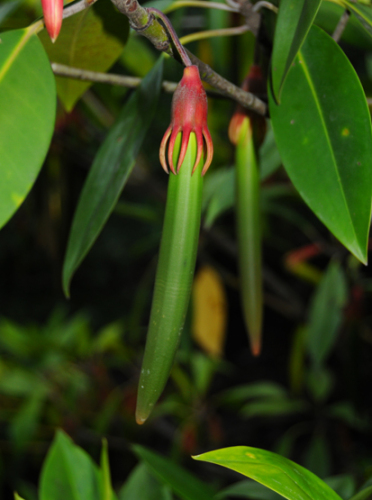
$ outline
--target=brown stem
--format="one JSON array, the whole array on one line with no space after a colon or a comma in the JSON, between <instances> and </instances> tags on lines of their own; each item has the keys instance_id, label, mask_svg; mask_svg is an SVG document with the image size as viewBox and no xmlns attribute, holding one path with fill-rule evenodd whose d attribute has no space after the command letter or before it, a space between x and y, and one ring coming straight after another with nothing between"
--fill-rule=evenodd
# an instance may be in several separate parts
<instances>
[{"instance_id":1,"label":"brown stem","mask_svg":"<svg viewBox=\"0 0 372 500\"><path fill-rule=\"evenodd\" d=\"M340 40L350 17L350 12L347 10L345 10L338 23L332 36L332 37L337 44Z\"/></svg>"},{"instance_id":2,"label":"brown stem","mask_svg":"<svg viewBox=\"0 0 372 500\"><path fill-rule=\"evenodd\" d=\"M154 14L156 18L159 17L164 24L172 41L178 52L180 56L182 61L186 67L192 65L192 64L188 55L180 41L175 30L174 29L168 17L159 10L155 8L147 8L147 11Z\"/></svg>"},{"instance_id":3,"label":"brown stem","mask_svg":"<svg viewBox=\"0 0 372 500\"><path fill-rule=\"evenodd\" d=\"M139 4L137 0L111 0L119 11L128 17L131 27L138 33L148 38L157 49L165 52L171 56L175 57L166 31L153 14ZM267 115L267 105L262 101L252 94L241 89L225 79L188 51L187 52L192 63L198 66L201 78L227 97L233 99L244 107L256 111L259 115Z\"/></svg>"}]
</instances>

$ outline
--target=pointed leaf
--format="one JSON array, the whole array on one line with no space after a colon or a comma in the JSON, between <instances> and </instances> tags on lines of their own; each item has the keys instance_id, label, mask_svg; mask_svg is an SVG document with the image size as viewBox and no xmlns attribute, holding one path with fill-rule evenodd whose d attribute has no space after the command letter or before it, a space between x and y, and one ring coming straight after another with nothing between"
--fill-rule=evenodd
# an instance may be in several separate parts
<instances>
[{"instance_id":1,"label":"pointed leaf","mask_svg":"<svg viewBox=\"0 0 372 500\"><path fill-rule=\"evenodd\" d=\"M35 181L47 153L54 128L56 101L55 83L48 59L38 38L34 35L30 35L27 30L15 30L1 34L0 67L0 185L0 228L4 225L21 204Z\"/></svg>"},{"instance_id":2,"label":"pointed leaf","mask_svg":"<svg viewBox=\"0 0 372 500\"><path fill-rule=\"evenodd\" d=\"M291 461L274 453L255 448L239 446L212 451L192 458L220 465L233 470L253 479L278 493L289 500L340 500L340 498L329 486L311 472Z\"/></svg>"},{"instance_id":3,"label":"pointed leaf","mask_svg":"<svg viewBox=\"0 0 372 500\"><path fill-rule=\"evenodd\" d=\"M129 28L127 18L119 13L109 0L101 0L91 7L65 19L62 25L62 29L56 42L52 43L45 29L39 35L51 61L82 69L101 72L107 71L120 56L128 37ZM71 111L77 101L93 83L60 77L56 77L57 93L67 111Z\"/></svg>"},{"instance_id":4,"label":"pointed leaf","mask_svg":"<svg viewBox=\"0 0 372 500\"><path fill-rule=\"evenodd\" d=\"M63 271L63 287L66 295L69 296L69 286L72 276L100 233L115 205L128 178L149 126L155 114L161 87L163 66L163 58L161 57L153 69L142 82L140 86L131 96L98 152L96 156L86 181L75 213L69 238Z\"/></svg>"},{"instance_id":5,"label":"pointed leaf","mask_svg":"<svg viewBox=\"0 0 372 500\"><path fill-rule=\"evenodd\" d=\"M346 8L355 15L358 20L370 35L372 36L372 6L363 5L355 3L349 0L342 0Z\"/></svg>"},{"instance_id":6,"label":"pointed leaf","mask_svg":"<svg viewBox=\"0 0 372 500\"><path fill-rule=\"evenodd\" d=\"M285 79L298 51L301 47L307 35L314 20L322 0L281 0L278 15L275 31L272 61L272 79L273 93L277 102L280 102L280 96Z\"/></svg>"},{"instance_id":7,"label":"pointed leaf","mask_svg":"<svg viewBox=\"0 0 372 500\"><path fill-rule=\"evenodd\" d=\"M293 183L305 201L328 228L360 261L367 262L367 244L371 207L372 179L370 166L372 161L372 139L370 117L363 90L354 69L342 51L329 35L314 26L311 30L288 76L282 95L282 104L277 106L271 94L269 101L270 111L274 132L283 163Z\"/></svg>"},{"instance_id":8,"label":"pointed leaf","mask_svg":"<svg viewBox=\"0 0 372 500\"><path fill-rule=\"evenodd\" d=\"M100 500L100 477L98 468L86 452L74 444L68 436L63 431L58 431L44 463L41 474L39 494L41 500Z\"/></svg>"},{"instance_id":9,"label":"pointed leaf","mask_svg":"<svg viewBox=\"0 0 372 500\"><path fill-rule=\"evenodd\" d=\"M309 321L307 337L308 350L313 361L316 365L321 365L329 353L337 337L337 333L342 319L342 308L344 307L347 297L346 281L342 270L338 262L331 262L313 297L309 317Z\"/></svg>"},{"instance_id":10,"label":"pointed leaf","mask_svg":"<svg viewBox=\"0 0 372 500\"><path fill-rule=\"evenodd\" d=\"M119 493L119 500L132 500L136 499L147 500L169 500L170 496L169 488L159 483L160 482L151 475L148 468L144 463L140 463L133 471L122 488Z\"/></svg>"},{"instance_id":11,"label":"pointed leaf","mask_svg":"<svg viewBox=\"0 0 372 500\"><path fill-rule=\"evenodd\" d=\"M205 484L193 475L170 460L147 449L141 446L136 445L133 448L137 456L141 458L145 462L152 474L162 482L169 485L174 492L183 500L212 500L214 496L214 492Z\"/></svg>"},{"instance_id":12,"label":"pointed leaf","mask_svg":"<svg viewBox=\"0 0 372 500\"><path fill-rule=\"evenodd\" d=\"M114 500L114 495L112 487L110 469L108 453L108 444L106 439L102 439L102 447L100 465L101 467L102 479L101 500Z\"/></svg>"}]
</instances>

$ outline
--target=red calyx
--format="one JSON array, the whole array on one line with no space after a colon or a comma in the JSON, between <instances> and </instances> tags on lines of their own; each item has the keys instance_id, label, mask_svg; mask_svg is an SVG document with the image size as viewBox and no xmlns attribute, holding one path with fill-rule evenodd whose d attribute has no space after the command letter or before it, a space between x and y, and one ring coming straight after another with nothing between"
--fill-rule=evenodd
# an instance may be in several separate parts
<instances>
[{"instance_id":1,"label":"red calyx","mask_svg":"<svg viewBox=\"0 0 372 500\"><path fill-rule=\"evenodd\" d=\"M211 163L213 155L213 142L207 124L207 97L204 89L202 85L197 66L192 65L185 68L183 77L178 85L173 97L172 104L172 118L171 123L166 131L161 143L160 150L160 161L164 170L169 174L166 158L166 149L169 138L168 155L168 163L172 173L176 174L173 162L173 153L175 141L179 132L182 132L182 139L181 148L176 171L178 172L184 160L191 132L195 132L197 143L197 157L192 172L194 172L201 158L204 146L203 136L205 141L207 153L207 157L202 170L202 176L206 173Z\"/></svg>"}]
</instances>

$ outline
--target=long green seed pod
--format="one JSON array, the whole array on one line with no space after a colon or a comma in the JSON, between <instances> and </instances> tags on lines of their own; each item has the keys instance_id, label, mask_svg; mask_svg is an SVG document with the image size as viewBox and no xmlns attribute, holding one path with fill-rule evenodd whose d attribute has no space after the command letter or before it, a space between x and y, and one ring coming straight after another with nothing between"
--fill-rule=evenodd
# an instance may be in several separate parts
<instances>
[{"instance_id":1,"label":"long green seed pod","mask_svg":"<svg viewBox=\"0 0 372 500\"><path fill-rule=\"evenodd\" d=\"M236 150L236 212L238 243L241 296L244 317L249 336L252 353L256 355L260 354L263 307L262 276L260 216L259 198L260 188L259 177L253 141L250 119L246 116L242 123Z\"/></svg>"},{"instance_id":2,"label":"long green seed pod","mask_svg":"<svg viewBox=\"0 0 372 500\"><path fill-rule=\"evenodd\" d=\"M202 158L193 176L191 175L197 152L197 146L195 134L191 132L186 154L178 175L170 174L164 223L151 312L144 357L139 382L136 412L136 420L138 424L144 424L160 395L168 379L180 338L187 312L195 266L200 228L202 189L203 180L201 176ZM173 160L176 165L180 149L181 134L178 134L173 153Z\"/></svg>"}]
</instances>

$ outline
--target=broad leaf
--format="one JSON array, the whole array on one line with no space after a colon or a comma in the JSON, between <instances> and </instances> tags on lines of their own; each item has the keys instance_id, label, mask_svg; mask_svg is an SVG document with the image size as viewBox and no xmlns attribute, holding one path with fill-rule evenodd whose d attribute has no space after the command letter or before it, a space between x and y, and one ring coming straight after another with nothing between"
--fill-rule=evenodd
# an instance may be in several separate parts
<instances>
[{"instance_id":1,"label":"broad leaf","mask_svg":"<svg viewBox=\"0 0 372 500\"><path fill-rule=\"evenodd\" d=\"M133 471L122 488L119 493L119 500L132 500L136 499L147 500L171 500L171 494L168 487L161 484L150 473L147 466L141 462Z\"/></svg>"},{"instance_id":2,"label":"broad leaf","mask_svg":"<svg viewBox=\"0 0 372 500\"><path fill-rule=\"evenodd\" d=\"M73 443L67 435L61 431L58 431L44 463L41 474L39 494L41 500L101 500L100 495L100 475L97 467L87 453Z\"/></svg>"},{"instance_id":3,"label":"broad leaf","mask_svg":"<svg viewBox=\"0 0 372 500\"><path fill-rule=\"evenodd\" d=\"M308 350L313 362L317 365L321 365L328 355L337 337L337 333L342 319L342 308L344 307L347 297L346 281L340 265L336 262L331 262L314 295L311 306L309 317L307 340Z\"/></svg>"},{"instance_id":4,"label":"broad leaf","mask_svg":"<svg viewBox=\"0 0 372 500\"><path fill-rule=\"evenodd\" d=\"M352 12L367 31L372 36L372 6L362 5L358 3L355 3L349 0L343 0L345 7Z\"/></svg>"},{"instance_id":5,"label":"broad leaf","mask_svg":"<svg viewBox=\"0 0 372 500\"><path fill-rule=\"evenodd\" d=\"M274 453L259 449L242 446L234 447L217 450L193 457L194 459L208 462L220 465L240 473L262 484L281 495L289 500L340 500L340 498L329 486L311 472L291 461Z\"/></svg>"},{"instance_id":6,"label":"broad leaf","mask_svg":"<svg viewBox=\"0 0 372 500\"><path fill-rule=\"evenodd\" d=\"M281 497L276 493L261 484L251 480L243 480L231 485L218 493L216 496L216 499L223 499L225 498L230 499L231 497L236 498L247 498L251 500L281 500Z\"/></svg>"},{"instance_id":7,"label":"broad leaf","mask_svg":"<svg viewBox=\"0 0 372 500\"><path fill-rule=\"evenodd\" d=\"M277 102L280 102L280 96L285 79L298 51L301 47L307 35L314 20L322 0L281 0L278 15L275 31L272 61L272 79L273 93Z\"/></svg>"},{"instance_id":8,"label":"broad leaf","mask_svg":"<svg viewBox=\"0 0 372 500\"><path fill-rule=\"evenodd\" d=\"M56 101L55 83L48 59L38 38L34 35L30 35L27 30L15 30L1 34L0 67L0 220L1 228L20 206L35 181L47 153L54 128Z\"/></svg>"},{"instance_id":9,"label":"broad leaf","mask_svg":"<svg viewBox=\"0 0 372 500\"><path fill-rule=\"evenodd\" d=\"M115 205L134 165L136 157L141 147L147 131L155 113L161 88L163 65L163 58L161 57L153 69L142 82L139 88L133 93L121 112L116 123L111 129L106 139L98 151L84 186L74 218L69 238L63 271L63 287L66 295L69 296L69 286L72 276L100 233Z\"/></svg>"},{"instance_id":10,"label":"broad leaf","mask_svg":"<svg viewBox=\"0 0 372 500\"><path fill-rule=\"evenodd\" d=\"M45 29L39 36L51 61L81 69L102 72L106 72L119 57L127 40L129 28L127 18L119 13L109 0L100 0L90 8L84 10L77 14L64 19L61 31L56 42L52 43ZM57 93L67 111L71 111L77 101L92 84L91 82L81 81L57 76Z\"/></svg>"},{"instance_id":11,"label":"broad leaf","mask_svg":"<svg viewBox=\"0 0 372 500\"><path fill-rule=\"evenodd\" d=\"M271 92L269 98L270 113L276 141L285 167L294 185L309 206L335 236L360 260L365 263L367 259L367 245L371 208L372 178L370 166L372 161L372 139L370 117L363 90L354 69L338 45L325 32L313 26L289 74L283 89L281 105L277 106Z\"/></svg>"},{"instance_id":12,"label":"broad leaf","mask_svg":"<svg viewBox=\"0 0 372 500\"><path fill-rule=\"evenodd\" d=\"M133 448L138 457L142 459L146 464L151 472L163 483L169 485L174 492L183 500L212 500L214 496L214 492L209 487L187 471L170 460L155 453L143 447L136 445Z\"/></svg>"}]
</instances>

